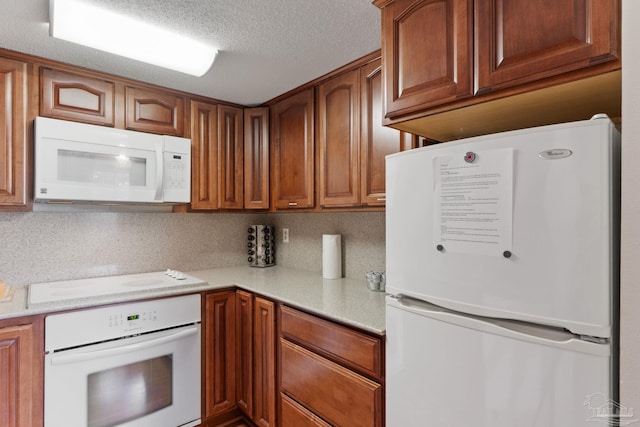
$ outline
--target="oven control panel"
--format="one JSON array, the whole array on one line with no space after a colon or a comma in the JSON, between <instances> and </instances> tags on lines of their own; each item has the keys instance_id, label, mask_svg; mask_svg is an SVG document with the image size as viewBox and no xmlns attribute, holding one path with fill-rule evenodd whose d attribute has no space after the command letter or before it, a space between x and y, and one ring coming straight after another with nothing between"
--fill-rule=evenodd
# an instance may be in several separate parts
<instances>
[{"instance_id":1,"label":"oven control panel","mask_svg":"<svg viewBox=\"0 0 640 427\"><path fill-rule=\"evenodd\" d=\"M133 312L115 314L109 314L108 319L109 327L141 327L144 325L157 320L158 316L157 310Z\"/></svg>"},{"instance_id":2,"label":"oven control panel","mask_svg":"<svg viewBox=\"0 0 640 427\"><path fill-rule=\"evenodd\" d=\"M140 302L135 302L50 315L45 318L45 351L48 352L138 334L189 324L201 322L201 300L199 294L188 295Z\"/></svg>"}]
</instances>

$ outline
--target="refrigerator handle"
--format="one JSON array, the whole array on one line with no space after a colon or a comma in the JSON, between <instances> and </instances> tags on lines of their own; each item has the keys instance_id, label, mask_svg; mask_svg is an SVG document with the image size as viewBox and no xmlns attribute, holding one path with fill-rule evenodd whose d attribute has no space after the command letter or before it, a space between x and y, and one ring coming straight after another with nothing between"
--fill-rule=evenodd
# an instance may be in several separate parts
<instances>
[{"instance_id":1,"label":"refrigerator handle","mask_svg":"<svg viewBox=\"0 0 640 427\"><path fill-rule=\"evenodd\" d=\"M500 336L571 351L577 351L598 356L611 356L611 350L608 342L597 343L584 340L568 331L556 328L512 320L498 319L472 315L453 311L419 300L402 296L387 296L386 302L388 310L391 307L403 310L417 315L435 320Z\"/></svg>"}]
</instances>

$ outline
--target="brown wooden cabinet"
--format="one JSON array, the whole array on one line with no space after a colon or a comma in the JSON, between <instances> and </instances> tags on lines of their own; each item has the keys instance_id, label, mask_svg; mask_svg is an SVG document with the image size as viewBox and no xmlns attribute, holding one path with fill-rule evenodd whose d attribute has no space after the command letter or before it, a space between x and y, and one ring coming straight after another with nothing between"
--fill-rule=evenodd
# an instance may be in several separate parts
<instances>
[{"instance_id":1,"label":"brown wooden cabinet","mask_svg":"<svg viewBox=\"0 0 640 427\"><path fill-rule=\"evenodd\" d=\"M244 116L243 109L224 105L218 105L218 163L217 167L218 175L218 185L219 207L226 209L242 209L244 202L243 194L244 188L244 150L243 139L244 128L243 124Z\"/></svg>"},{"instance_id":2,"label":"brown wooden cabinet","mask_svg":"<svg viewBox=\"0 0 640 427\"><path fill-rule=\"evenodd\" d=\"M374 4L382 9L382 52L384 71L384 124L442 141L465 137L566 121L588 119L593 113L604 112L615 118L620 115L620 75L604 78L598 78L621 68L620 53L620 0L567 0L536 2L525 0L502 1L496 0L375 0Z\"/></svg>"},{"instance_id":3,"label":"brown wooden cabinet","mask_svg":"<svg viewBox=\"0 0 640 427\"><path fill-rule=\"evenodd\" d=\"M235 291L225 291L205 295L204 307L203 340L203 425L215 425L215 419L223 417L236 409L236 330L235 326L236 312Z\"/></svg>"},{"instance_id":4,"label":"brown wooden cabinet","mask_svg":"<svg viewBox=\"0 0 640 427\"><path fill-rule=\"evenodd\" d=\"M259 108L248 108L244 110L244 209L268 209L270 200L269 195L269 110L266 106Z\"/></svg>"},{"instance_id":5,"label":"brown wooden cabinet","mask_svg":"<svg viewBox=\"0 0 640 427\"><path fill-rule=\"evenodd\" d=\"M360 152L361 165L360 170L360 194L361 204L365 206L384 206L386 198L386 164L385 157L390 154L414 148L413 136L389 127L382 126L382 102L383 98L382 83L382 73L381 60L377 60L363 66L360 70L360 88L361 98L360 107L361 111Z\"/></svg>"},{"instance_id":6,"label":"brown wooden cabinet","mask_svg":"<svg viewBox=\"0 0 640 427\"><path fill-rule=\"evenodd\" d=\"M195 210L209 210L218 208L218 152L217 139L218 135L217 126L217 105L203 102L191 101L190 107L191 115L192 167L191 208Z\"/></svg>"},{"instance_id":7,"label":"brown wooden cabinet","mask_svg":"<svg viewBox=\"0 0 640 427\"><path fill-rule=\"evenodd\" d=\"M39 319L12 319L8 321L0 321L0 426L7 427L37 427L43 425L43 415L42 411L43 397L43 349L44 341L41 324L43 320Z\"/></svg>"},{"instance_id":8,"label":"brown wooden cabinet","mask_svg":"<svg viewBox=\"0 0 640 427\"><path fill-rule=\"evenodd\" d=\"M238 290L236 300L237 307L236 311L237 359L240 372L237 377L238 406L258 427L276 427L276 361L275 357L276 335L275 319L276 315L274 302L255 296L249 292Z\"/></svg>"},{"instance_id":9,"label":"brown wooden cabinet","mask_svg":"<svg viewBox=\"0 0 640 427\"><path fill-rule=\"evenodd\" d=\"M27 207L27 190L29 183L27 175L29 160L27 121L28 101L28 86L27 67L26 63L5 58L0 58L0 99L3 106L0 110L0 209L4 207L22 209Z\"/></svg>"},{"instance_id":10,"label":"brown wooden cabinet","mask_svg":"<svg viewBox=\"0 0 640 427\"><path fill-rule=\"evenodd\" d=\"M372 206L384 206L386 194L385 185L385 155L412 148L412 136L389 127L382 126L382 76L381 59L376 59L354 70L349 71L320 84L317 89L318 97L317 131L318 153L318 181L319 203L322 208Z\"/></svg>"},{"instance_id":11,"label":"brown wooden cabinet","mask_svg":"<svg viewBox=\"0 0 640 427\"><path fill-rule=\"evenodd\" d=\"M475 2L476 59L477 93L505 88L618 59L619 54L619 0L570 0L543 2L487 0Z\"/></svg>"},{"instance_id":12,"label":"brown wooden cabinet","mask_svg":"<svg viewBox=\"0 0 640 427\"><path fill-rule=\"evenodd\" d=\"M319 186L319 203L321 207L356 206L360 204L360 105L360 87L359 70L353 70L333 78L319 85L317 89L318 118L317 123Z\"/></svg>"},{"instance_id":13,"label":"brown wooden cabinet","mask_svg":"<svg viewBox=\"0 0 640 427\"><path fill-rule=\"evenodd\" d=\"M279 318L280 332L279 350L281 426L315 426L334 425L347 426L384 426L384 376L382 339L352 329L282 305Z\"/></svg>"},{"instance_id":14,"label":"brown wooden cabinet","mask_svg":"<svg viewBox=\"0 0 640 427\"><path fill-rule=\"evenodd\" d=\"M184 130L184 98L180 96L160 91L149 89L127 86L125 89L125 128L139 131L169 135L183 136Z\"/></svg>"},{"instance_id":15,"label":"brown wooden cabinet","mask_svg":"<svg viewBox=\"0 0 640 427\"><path fill-rule=\"evenodd\" d=\"M243 207L243 110L239 108L196 101L190 102L191 118L192 164L192 187L191 206L192 210L238 209Z\"/></svg>"},{"instance_id":16,"label":"brown wooden cabinet","mask_svg":"<svg viewBox=\"0 0 640 427\"><path fill-rule=\"evenodd\" d=\"M281 427L331 427L329 423L324 422L321 418L310 411L282 392L280 396L281 400L281 406L282 420Z\"/></svg>"},{"instance_id":17,"label":"brown wooden cabinet","mask_svg":"<svg viewBox=\"0 0 640 427\"><path fill-rule=\"evenodd\" d=\"M384 59L384 79L385 109L386 117L392 118L435 105L453 101L473 94L473 0L378 0L373 3L382 8L382 55Z\"/></svg>"},{"instance_id":18,"label":"brown wooden cabinet","mask_svg":"<svg viewBox=\"0 0 640 427\"><path fill-rule=\"evenodd\" d=\"M271 179L273 204L276 210L303 208L312 208L314 203L314 116L313 89L308 89L278 102L271 107L272 163L272 172Z\"/></svg>"},{"instance_id":19,"label":"brown wooden cabinet","mask_svg":"<svg viewBox=\"0 0 640 427\"><path fill-rule=\"evenodd\" d=\"M40 73L40 115L54 118L78 121L86 123L109 126L115 126L115 82L91 77L69 72L42 67Z\"/></svg>"}]
</instances>

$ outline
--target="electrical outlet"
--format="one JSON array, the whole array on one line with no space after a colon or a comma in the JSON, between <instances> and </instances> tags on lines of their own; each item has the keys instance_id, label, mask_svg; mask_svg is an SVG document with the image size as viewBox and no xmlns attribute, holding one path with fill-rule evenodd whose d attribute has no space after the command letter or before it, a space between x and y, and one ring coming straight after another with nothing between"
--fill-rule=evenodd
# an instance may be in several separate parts
<instances>
[{"instance_id":1,"label":"electrical outlet","mask_svg":"<svg viewBox=\"0 0 640 427\"><path fill-rule=\"evenodd\" d=\"M289 229L287 228L283 228L282 230L283 234L282 235L283 243L288 243L289 241Z\"/></svg>"}]
</instances>

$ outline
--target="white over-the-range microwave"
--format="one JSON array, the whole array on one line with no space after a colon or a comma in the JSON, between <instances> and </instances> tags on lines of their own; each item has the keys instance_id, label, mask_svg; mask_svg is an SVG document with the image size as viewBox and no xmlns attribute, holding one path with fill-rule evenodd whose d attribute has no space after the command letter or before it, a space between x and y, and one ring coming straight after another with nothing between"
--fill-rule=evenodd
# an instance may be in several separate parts
<instances>
[{"instance_id":1,"label":"white over-the-range microwave","mask_svg":"<svg viewBox=\"0 0 640 427\"><path fill-rule=\"evenodd\" d=\"M35 156L34 199L38 202L67 202L142 203L190 203L191 183L191 141L185 138L166 136L47 118L38 116L35 120Z\"/></svg>"}]
</instances>

